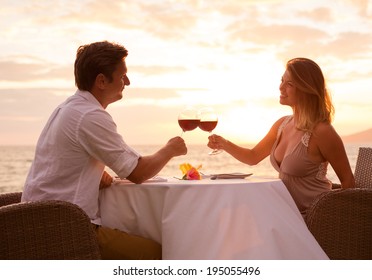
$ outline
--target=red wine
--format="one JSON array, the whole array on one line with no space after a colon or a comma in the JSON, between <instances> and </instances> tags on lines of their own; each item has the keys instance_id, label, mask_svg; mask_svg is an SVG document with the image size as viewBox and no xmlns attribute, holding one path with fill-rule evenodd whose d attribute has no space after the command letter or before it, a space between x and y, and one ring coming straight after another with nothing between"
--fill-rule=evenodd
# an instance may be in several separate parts
<instances>
[{"instance_id":1,"label":"red wine","mask_svg":"<svg viewBox=\"0 0 372 280\"><path fill-rule=\"evenodd\" d=\"M198 127L200 120L198 119L179 119L178 121L179 125L183 130L184 131L189 131L193 130L197 127Z\"/></svg>"},{"instance_id":2,"label":"red wine","mask_svg":"<svg viewBox=\"0 0 372 280\"><path fill-rule=\"evenodd\" d=\"M204 131L210 132L216 127L218 122L216 121L200 121L199 126L199 128L203 130Z\"/></svg>"}]
</instances>

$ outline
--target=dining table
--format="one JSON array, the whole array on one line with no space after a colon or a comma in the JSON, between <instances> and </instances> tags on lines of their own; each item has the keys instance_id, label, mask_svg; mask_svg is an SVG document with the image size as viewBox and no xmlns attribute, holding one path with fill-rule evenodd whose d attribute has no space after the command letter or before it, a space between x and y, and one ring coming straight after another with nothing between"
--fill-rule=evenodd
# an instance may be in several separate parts
<instances>
[{"instance_id":1,"label":"dining table","mask_svg":"<svg viewBox=\"0 0 372 280\"><path fill-rule=\"evenodd\" d=\"M113 228L135 235L151 239L162 245L162 258L174 260L313 260L329 259L308 229L301 214L286 187L280 179L250 176L246 178L234 179L205 178L201 180L181 180L173 178L156 177L141 184L135 184L125 180L115 180L111 186L100 191L99 198L99 208L102 226Z\"/></svg>"}]
</instances>

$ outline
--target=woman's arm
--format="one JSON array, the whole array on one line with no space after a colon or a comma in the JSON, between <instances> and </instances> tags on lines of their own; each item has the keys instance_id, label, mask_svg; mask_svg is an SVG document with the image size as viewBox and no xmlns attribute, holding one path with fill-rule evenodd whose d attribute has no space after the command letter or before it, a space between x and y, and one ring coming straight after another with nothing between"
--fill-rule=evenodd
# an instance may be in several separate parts
<instances>
[{"instance_id":1,"label":"woman's arm","mask_svg":"<svg viewBox=\"0 0 372 280\"><path fill-rule=\"evenodd\" d=\"M318 125L314 131L313 135L316 142L318 148L323 158L330 163L332 167L339 179L341 184L341 188L351 188L355 187L355 182L353 173L351 169L344 145L340 137L335 130L332 125L323 123Z\"/></svg>"},{"instance_id":2,"label":"woman's arm","mask_svg":"<svg viewBox=\"0 0 372 280\"><path fill-rule=\"evenodd\" d=\"M278 129L285 117L283 117L276 121L267 134L253 149L245 148L235 144L229 141L221 136L215 134L210 136L209 137L208 147L215 149L222 149L241 162L250 165L256 165L270 154L273 145L274 145L277 135Z\"/></svg>"}]
</instances>

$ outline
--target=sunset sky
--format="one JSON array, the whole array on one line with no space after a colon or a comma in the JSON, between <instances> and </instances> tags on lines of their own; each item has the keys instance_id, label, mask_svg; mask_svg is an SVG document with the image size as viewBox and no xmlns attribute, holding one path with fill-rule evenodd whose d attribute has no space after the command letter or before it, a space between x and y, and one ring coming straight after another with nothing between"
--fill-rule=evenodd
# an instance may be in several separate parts
<instances>
[{"instance_id":1,"label":"sunset sky","mask_svg":"<svg viewBox=\"0 0 372 280\"><path fill-rule=\"evenodd\" d=\"M103 40L113 41L124 45L130 51L126 61L131 85L125 89L123 99L108 108L127 144L161 144L182 132L176 119L179 113L186 105L201 108L207 106L213 107L219 113L219 122L215 132L237 142L255 142L265 135L274 121L283 115L291 114L290 108L279 104L279 84L287 60L294 57L307 57L316 61L322 68L332 95L336 111L334 126L342 136L372 128L372 0L312 0L304 1L256 0L173 0L109 0L62 0L58 1L42 0L0 0L0 145L19 144L35 145L42 128L55 107L75 92L73 69L76 51L80 45ZM187 143L206 143L208 134L199 130L184 133Z\"/></svg>"}]
</instances>

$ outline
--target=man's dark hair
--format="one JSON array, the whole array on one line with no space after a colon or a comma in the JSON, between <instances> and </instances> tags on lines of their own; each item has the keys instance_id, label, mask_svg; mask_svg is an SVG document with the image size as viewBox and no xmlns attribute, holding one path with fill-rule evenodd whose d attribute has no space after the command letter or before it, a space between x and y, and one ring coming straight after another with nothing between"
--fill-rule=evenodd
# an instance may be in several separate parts
<instances>
[{"instance_id":1,"label":"man's dark hair","mask_svg":"<svg viewBox=\"0 0 372 280\"><path fill-rule=\"evenodd\" d=\"M112 79L112 75L119 63L128 55L128 51L121 45L115 43L111 43L107 41L102 41L80 46L77 51L74 67L75 83L78 89L87 91L91 90L98 74L102 73L104 75L108 78L111 83Z\"/></svg>"}]
</instances>

